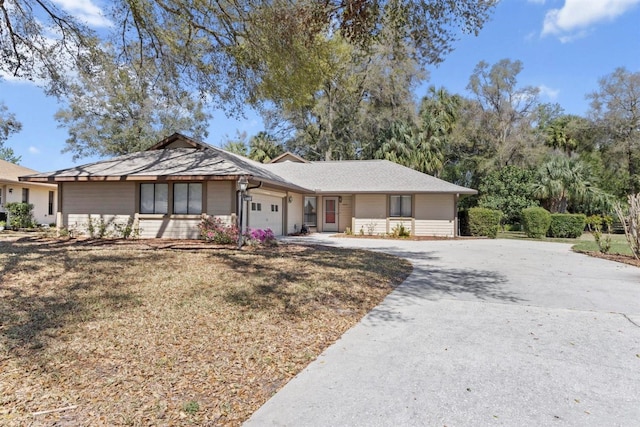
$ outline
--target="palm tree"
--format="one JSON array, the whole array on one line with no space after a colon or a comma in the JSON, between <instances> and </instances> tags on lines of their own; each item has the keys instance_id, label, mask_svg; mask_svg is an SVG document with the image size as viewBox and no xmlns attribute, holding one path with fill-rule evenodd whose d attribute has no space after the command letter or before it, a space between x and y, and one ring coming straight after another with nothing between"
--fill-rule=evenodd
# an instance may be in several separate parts
<instances>
[{"instance_id":1,"label":"palm tree","mask_svg":"<svg viewBox=\"0 0 640 427\"><path fill-rule=\"evenodd\" d=\"M537 181L533 186L533 194L547 205L550 212L565 213L570 203L578 204L583 203L593 206L598 206L605 208L610 207L610 196L591 184L590 175L585 163L576 158L571 158L561 155L553 157L542 165L538 171Z\"/></svg>"},{"instance_id":2,"label":"palm tree","mask_svg":"<svg viewBox=\"0 0 640 427\"><path fill-rule=\"evenodd\" d=\"M263 131L258 133L256 136L252 137L249 143L249 158L258 162L267 163L284 152L282 145L278 143L274 137Z\"/></svg>"}]
</instances>

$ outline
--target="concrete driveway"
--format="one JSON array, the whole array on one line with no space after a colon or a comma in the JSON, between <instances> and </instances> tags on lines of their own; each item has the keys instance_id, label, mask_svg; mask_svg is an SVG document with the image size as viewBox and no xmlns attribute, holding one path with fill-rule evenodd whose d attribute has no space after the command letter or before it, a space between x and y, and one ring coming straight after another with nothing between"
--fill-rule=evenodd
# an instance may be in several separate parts
<instances>
[{"instance_id":1,"label":"concrete driveway","mask_svg":"<svg viewBox=\"0 0 640 427\"><path fill-rule=\"evenodd\" d=\"M410 259L415 269L409 278L361 321L274 396L247 421L246 426L535 426L558 425L587 426L640 426L640 269L571 252L570 245L510 240L407 241L332 238L317 234L301 241L373 249Z\"/></svg>"}]
</instances>

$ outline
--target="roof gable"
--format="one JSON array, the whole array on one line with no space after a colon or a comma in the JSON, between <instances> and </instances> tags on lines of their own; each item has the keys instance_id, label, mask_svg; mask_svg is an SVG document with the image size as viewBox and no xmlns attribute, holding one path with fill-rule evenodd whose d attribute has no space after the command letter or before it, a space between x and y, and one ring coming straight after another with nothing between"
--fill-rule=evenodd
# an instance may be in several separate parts
<instances>
[{"instance_id":1,"label":"roof gable","mask_svg":"<svg viewBox=\"0 0 640 427\"><path fill-rule=\"evenodd\" d=\"M271 160L269 163L281 163L289 161L291 162L300 163L309 163L308 161L301 157L295 154L288 151Z\"/></svg>"}]
</instances>

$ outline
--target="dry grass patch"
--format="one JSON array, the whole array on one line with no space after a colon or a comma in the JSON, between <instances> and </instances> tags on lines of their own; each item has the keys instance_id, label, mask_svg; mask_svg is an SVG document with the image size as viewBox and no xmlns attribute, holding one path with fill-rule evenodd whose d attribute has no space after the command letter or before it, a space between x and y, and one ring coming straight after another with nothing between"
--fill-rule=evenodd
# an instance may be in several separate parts
<instances>
[{"instance_id":1,"label":"dry grass patch","mask_svg":"<svg viewBox=\"0 0 640 427\"><path fill-rule=\"evenodd\" d=\"M361 251L287 245L274 248L237 251L198 243L189 244L57 241L28 238L0 245L0 425L238 425L390 292L412 269L406 261L387 255ZM33 412L69 408L63 411L33 416Z\"/></svg>"}]
</instances>

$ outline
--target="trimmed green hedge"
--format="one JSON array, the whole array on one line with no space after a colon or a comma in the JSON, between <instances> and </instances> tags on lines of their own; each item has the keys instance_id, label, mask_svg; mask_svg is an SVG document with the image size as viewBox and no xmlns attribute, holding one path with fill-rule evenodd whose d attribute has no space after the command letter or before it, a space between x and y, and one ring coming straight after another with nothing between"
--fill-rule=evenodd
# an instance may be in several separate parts
<instances>
[{"instance_id":1,"label":"trimmed green hedge","mask_svg":"<svg viewBox=\"0 0 640 427\"><path fill-rule=\"evenodd\" d=\"M546 209L539 207L535 207L531 208L523 209L522 214L522 222L523 228L527 236L531 238L540 238L545 237L550 226L551 222L551 214Z\"/></svg>"},{"instance_id":2,"label":"trimmed green hedge","mask_svg":"<svg viewBox=\"0 0 640 427\"><path fill-rule=\"evenodd\" d=\"M551 221L549 229L547 233L549 237L562 238L576 238L582 235L585 227L586 216L583 214L560 214L556 213L551 215Z\"/></svg>"},{"instance_id":3,"label":"trimmed green hedge","mask_svg":"<svg viewBox=\"0 0 640 427\"><path fill-rule=\"evenodd\" d=\"M474 207L469 210L468 219L470 233L474 236L486 236L492 238L496 238L500 225L500 221L503 215L501 211L486 208Z\"/></svg>"}]
</instances>

